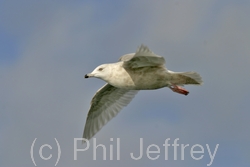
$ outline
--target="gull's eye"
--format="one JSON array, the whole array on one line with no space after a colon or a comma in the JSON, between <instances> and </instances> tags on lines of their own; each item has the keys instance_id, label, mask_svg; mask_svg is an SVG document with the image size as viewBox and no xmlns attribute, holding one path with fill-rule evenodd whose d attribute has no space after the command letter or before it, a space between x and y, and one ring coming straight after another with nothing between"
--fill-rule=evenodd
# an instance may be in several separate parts
<instances>
[{"instance_id":1,"label":"gull's eye","mask_svg":"<svg viewBox=\"0 0 250 167\"><path fill-rule=\"evenodd\" d=\"M99 68L98 71L102 71L103 69L104 68Z\"/></svg>"}]
</instances>

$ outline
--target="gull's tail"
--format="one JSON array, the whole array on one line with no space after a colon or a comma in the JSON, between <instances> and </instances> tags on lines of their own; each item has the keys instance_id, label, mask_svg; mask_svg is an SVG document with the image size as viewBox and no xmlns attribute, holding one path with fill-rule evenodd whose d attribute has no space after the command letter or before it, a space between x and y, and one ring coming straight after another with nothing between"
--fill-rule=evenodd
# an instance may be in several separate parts
<instances>
[{"instance_id":1,"label":"gull's tail","mask_svg":"<svg viewBox=\"0 0 250 167\"><path fill-rule=\"evenodd\" d=\"M172 76L171 81L171 83L177 85L187 85L191 84L196 85L202 85L203 83L201 76L197 73L192 71L190 72L175 72L169 71L169 74L170 72Z\"/></svg>"}]
</instances>

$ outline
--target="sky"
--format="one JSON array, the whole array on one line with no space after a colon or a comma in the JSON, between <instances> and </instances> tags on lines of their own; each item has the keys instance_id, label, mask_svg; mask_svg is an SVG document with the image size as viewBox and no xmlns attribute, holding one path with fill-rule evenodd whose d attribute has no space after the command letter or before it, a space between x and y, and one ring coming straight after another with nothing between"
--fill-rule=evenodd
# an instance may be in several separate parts
<instances>
[{"instance_id":1,"label":"sky","mask_svg":"<svg viewBox=\"0 0 250 167\"><path fill-rule=\"evenodd\" d=\"M250 163L250 135L249 131L250 121L249 99L250 99L249 79L250 63L250 2L246 0L235 1L231 0L180 0L110 1L51 1L47 0L39 1L30 0L24 1L13 0L9 1L1 0L0 5L0 149L0 166L24 167L41 166L87 166L91 167L100 166L170 166L175 167L190 166L195 167L208 166L219 167L223 166L232 167L238 166L247 167ZM184 86L191 93L187 96L176 94L166 87L158 90L141 91L136 95L133 101L95 135L94 139L90 140L88 150L87 144L83 145L76 139L82 137L83 130L91 99L95 93L105 82L95 78L85 79L84 75L90 72L100 64L117 62L120 56L129 53L134 53L140 44L145 44L155 53L164 57L166 61L166 67L173 71L197 71L202 77L204 82L203 86ZM106 160L103 159L102 145L95 149L97 144L102 144L106 149ZM134 161L133 156L138 158L141 150L142 157ZM162 145L167 141L171 145L167 147ZM174 141L180 145L175 148ZM76 149L85 149L85 151L76 151ZM57 153L60 145L61 154ZM74 153L78 154L74 161ZM183 151L182 146L187 145Z\"/></svg>"}]
</instances>

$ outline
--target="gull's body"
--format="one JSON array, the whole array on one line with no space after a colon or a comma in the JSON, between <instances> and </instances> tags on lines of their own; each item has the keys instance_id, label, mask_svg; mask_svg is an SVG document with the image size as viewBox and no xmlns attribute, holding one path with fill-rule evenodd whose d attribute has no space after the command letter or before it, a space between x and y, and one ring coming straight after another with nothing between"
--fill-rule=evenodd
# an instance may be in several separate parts
<instances>
[{"instance_id":1,"label":"gull's body","mask_svg":"<svg viewBox=\"0 0 250 167\"><path fill-rule=\"evenodd\" d=\"M118 88L124 89L139 90L143 90L156 89L168 86L168 81L171 76L166 73L166 71L165 67L145 67L131 70L129 69L125 69L123 66L123 62L119 62L117 63L113 63L110 70L112 71L112 75L107 79L105 81L111 85Z\"/></svg>"},{"instance_id":2,"label":"gull's body","mask_svg":"<svg viewBox=\"0 0 250 167\"><path fill-rule=\"evenodd\" d=\"M92 137L112 118L125 106L128 104L139 90L148 90L157 89L165 87L169 87L171 89L175 92L186 95L190 93L179 85L194 84L199 85L203 83L199 74L195 72L175 72L167 70L165 66L165 62L164 58L155 54L148 49L148 47L141 45L135 53L127 54L121 57L117 63L108 64L104 64L97 67L94 71L90 73L85 75L85 78L94 77L99 78L107 82L102 88L97 91L91 102L91 105L86 122L83 135L83 138L88 139Z\"/></svg>"}]
</instances>

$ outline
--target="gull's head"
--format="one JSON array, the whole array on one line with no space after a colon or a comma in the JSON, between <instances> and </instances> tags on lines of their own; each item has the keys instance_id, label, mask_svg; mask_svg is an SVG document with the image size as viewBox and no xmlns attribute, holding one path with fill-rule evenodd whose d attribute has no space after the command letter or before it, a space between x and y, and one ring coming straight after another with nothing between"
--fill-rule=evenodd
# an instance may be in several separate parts
<instances>
[{"instance_id":1,"label":"gull's head","mask_svg":"<svg viewBox=\"0 0 250 167\"><path fill-rule=\"evenodd\" d=\"M110 71L111 71L109 66L107 65L109 64L103 64L97 67L90 73L85 75L85 78L94 77L99 78L105 80L109 77L110 73Z\"/></svg>"}]
</instances>

